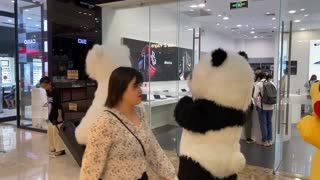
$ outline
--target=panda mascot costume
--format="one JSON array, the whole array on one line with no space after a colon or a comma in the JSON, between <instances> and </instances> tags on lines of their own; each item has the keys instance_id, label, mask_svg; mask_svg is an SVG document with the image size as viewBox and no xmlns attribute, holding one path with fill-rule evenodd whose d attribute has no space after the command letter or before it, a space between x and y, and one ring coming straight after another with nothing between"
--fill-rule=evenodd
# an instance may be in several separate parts
<instances>
[{"instance_id":1,"label":"panda mascot costume","mask_svg":"<svg viewBox=\"0 0 320 180\"><path fill-rule=\"evenodd\" d=\"M103 109L107 98L109 78L113 70L121 66L131 67L131 63L129 59L129 49L125 46L118 45L112 44L114 45L103 45L105 46L98 45L94 45L92 49L88 53L86 59L86 71L90 78L97 81L97 89L95 92L95 96L93 100L92 104L89 108L86 114L81 121L81 122L77 127L75 133L76 138L79 144L85 145L87 142L88 132L91 124L96 120L97 120L100 113Z\"/></svg>"},{"instance_id":2,"label":"panda mascot costume","mask_svg":"<svg viewBox=\"0 0 320 180\"><path fill-rule=\"evenodd\" d=\"M252 86L254 77L252 70L246 60L238 54L227 52L222 49L218 49L211 53L211 57L206 57L200 60L199 64L195 65L194 69L188 81L188 85L193 96L193 98L186 96L179 100L174 113L177 122L183 129L180 145L180 153L179 180L237 180L237 175L245 166L246 162L244 157L240 150L240 146L239 142L241 135L242 127L245 122L245 113L251 102Z\"/></svg>"}]
</instances>

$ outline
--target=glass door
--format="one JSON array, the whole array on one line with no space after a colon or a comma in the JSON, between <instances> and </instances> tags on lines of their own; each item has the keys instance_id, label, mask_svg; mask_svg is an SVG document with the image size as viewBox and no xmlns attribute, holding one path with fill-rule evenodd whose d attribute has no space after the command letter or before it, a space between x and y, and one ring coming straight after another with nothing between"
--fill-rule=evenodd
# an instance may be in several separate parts
<instances>
[{"instance_id":1,"label":"glass door","mask_svg":"<svg viewBox=\"0 0 320 180\"><path fill-rule=\"evenodd\" d=\"M314 151L314 147L303 141L299 134L296 126L299 120L304 116L312 112L311 100L308 96L308 90L313 81L310 76L315 75L319 77L320 73L318 69L319 53L320 48L317 45L320 38L320 28L316 21L320 21L312 18L316 15L319 14L314 7L319 7L320 1L307 1L303 2L297 1L281 0L281 30L279 34L279 52L277 77L279 92L279 98L277 106L276 136L275 157L275 172L283 174L292 177L297 177L308 178L312 156Z\"/></svg>"}]
</instances>

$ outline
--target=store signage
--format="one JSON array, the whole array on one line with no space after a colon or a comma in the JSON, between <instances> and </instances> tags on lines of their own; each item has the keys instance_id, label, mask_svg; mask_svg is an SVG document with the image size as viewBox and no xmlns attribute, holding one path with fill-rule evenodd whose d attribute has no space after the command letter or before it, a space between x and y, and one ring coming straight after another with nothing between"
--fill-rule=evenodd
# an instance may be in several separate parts
<instances>
[{"instance_id":1,"label":"store signage","mask_svg":"<svg viewBox=\"0 0 320 180\"><path fill-rule=\"evenodd\" d=\"M78 80L78 70L68 70L67 73L67 79L72 80Z\"/></svg>"},{"instance_id":2,"label":"store signage","mask_svg":"<svg viewBox=\"0 0 320 180\"><path fill-rule=\"evenodd\" d=\"M80 39L79 37L78 42L80 44L87 44L87 40L85 39Z\"/></svg>"},{"instance_id":3,"label":"store signage","mask_svg":"<svg viewBox=\"0 0 320 180\"><path fill-rule=\"evenodd\" d=\"M36 39L26 39L25 41L24 39L24 44L27 44L25 45L30 44L35 44L36 43Z\"/></svg>"},{"instance_id":4,"label":"store signage","mask_svg":"<svg viewBox=\"0 0 320 180\"><path fill-rule=\"evenodd\" d=\"M67 104L69 105L69 110L72 111L77 111L78 109L78 107L76 103L71 103Z\"/></svg>"},{"instance_id":5,"label":"store signage","mask_svg":"<svg viewBox=\"0 0 320 180\"><path fill-rule=\"evenodd\" d=\"M233 9L248 8L248 1L241 1L237 2L232 2L231 1L230 6L231 11Z\"/></svg>"}]
</instances>

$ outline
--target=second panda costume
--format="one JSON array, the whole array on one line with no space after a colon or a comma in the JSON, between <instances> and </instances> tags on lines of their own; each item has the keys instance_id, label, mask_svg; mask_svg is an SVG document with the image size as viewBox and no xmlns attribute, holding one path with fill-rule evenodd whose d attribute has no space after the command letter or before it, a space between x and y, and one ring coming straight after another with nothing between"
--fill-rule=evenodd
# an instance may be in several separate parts
<instances>
[{"instance_id":1,"label":"second panda costume","mask_svg":"<svg viewBox=\"0 0 320 180\"><path fill-rule=\"evenodd\" d=\"M195 67L189 80L188 84L193 97L184 97L178 103L175 109L175 117L178 124L183 127L183 131L180 146L180 164L178 176L180 180L233 180L237 179L237 175L245 166L246 161L243 155L240 151L240 146L239 142L241 135L243 125L245 121L245 113L251 102L252 85L254 77L251 68L245 59L238 54L227 52L221 49L217 49L208 57L201 59L199 63Z\"/></svg>"}]
</instances>

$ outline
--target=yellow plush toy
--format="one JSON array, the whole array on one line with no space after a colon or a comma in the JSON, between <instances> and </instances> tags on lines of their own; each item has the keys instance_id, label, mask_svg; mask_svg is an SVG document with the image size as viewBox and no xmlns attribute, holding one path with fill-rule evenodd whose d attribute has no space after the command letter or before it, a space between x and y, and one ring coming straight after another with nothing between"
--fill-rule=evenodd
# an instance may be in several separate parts
<instances>
[{"instance_id":1,"label":"yellow plush toy","mask_svg":"<svg viewBox=\"0 0 320 180\"><path fill-rule=\"evenodd\" d=\"M314 155L311 168L310 180L320 180L320 115L320 82L315 82L312 86L310 90L310 95L312 99L313 110L313 114L311 115L306 116L301 119L297 126L300 133L303 139L307 142L315 146L317 149Z\"/></svg>"}]
</instances>

